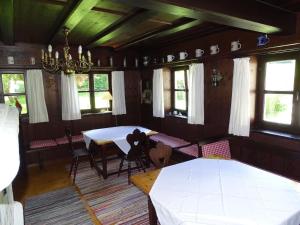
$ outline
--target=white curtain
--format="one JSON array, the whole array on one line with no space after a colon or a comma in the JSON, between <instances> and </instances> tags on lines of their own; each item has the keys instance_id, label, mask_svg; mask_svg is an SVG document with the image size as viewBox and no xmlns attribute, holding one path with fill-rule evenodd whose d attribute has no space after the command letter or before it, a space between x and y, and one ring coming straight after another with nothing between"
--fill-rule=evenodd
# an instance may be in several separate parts
<instances>
[{"instance_id":1,"label":"white curtain","mask_svg":"<svg viewBox=\"0 0 300 225\"><path fill-rule=\"evenodd\" d=\"M29 122L30 123L35 123L48 122L48 120L49 122L47 109L44 96L44 87L43 82L42 71L40 70L27 70L26 83L26 89L28 102Z\"/></svg>"},{"instance_id":2,"label":"white curtain","mask_svg":"<svg viewBox=\"0 0 300 225\"><path fill-rule=\"evenodd\" d=\"M75 77L75 75L65 75L64 72L61 72L61 82L62 102L62 120L74 120L81 119L81 114L80 109L78 92Z\"/></svg>"},{"instance_id":3,"label":"white curtain","mask_svg":"<svg viewBox=\"0 0 300 225\"><path fill-rule=\"evenodd\" d=\"M164 118L165 117L164 106L164 93L163 74L163 68L159 68L161 69L154 69L153 74L153 116L156 117Z\"/></svg>"},{"instance_id":4,"label":"white curtain","mask_svg":"<svg viewBox=\"0 0 300 225\"><path fill-rule=\"evenodd\" d=\"M188 86L189 90L188 95L188 123L191 124L204 124L204 67L203 63L194 63L189 66L189 73Z\"/></svg>"},{"instance_id":5,"label":"white curtain","mask_svg":"<svg viewBox=\"0 0 300 225\"><path fill-rule=\"evenodd\" d=\"M240 136L249 136L250 128L250 62L250 58L238 58L234 59L233 82L232 90L231 109L229 127L229 133Z\"/></svg>"},{"instance_id":6,"label":"white curtain","mask_svg":"<svg viewBox=\"0 0 300 225\"><path fill-rule=\"evenodd\" d=\"M125 93L124 73L124 72L125 71L112 71L112 113L113 115L117 115L126 114L126 110Z\"/></svg>"}]
</instances>

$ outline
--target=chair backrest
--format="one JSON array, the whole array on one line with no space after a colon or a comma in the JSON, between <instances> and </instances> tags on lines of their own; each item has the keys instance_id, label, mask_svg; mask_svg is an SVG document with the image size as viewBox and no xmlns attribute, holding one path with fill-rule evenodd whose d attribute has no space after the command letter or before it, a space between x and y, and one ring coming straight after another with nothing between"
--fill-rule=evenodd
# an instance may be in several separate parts
<instances>
[{"instance_id":1,"label":"chair backrest","mask_svg":"<svg viewBox=\"0 0 300 225\"><path fill-rule=\"evenodd\" d=\"M221 140L216 142L208 144L202 146L202 151L203 157L208 158L212 156L215 157L221 157L225 159L229 159L231 158L229 141L227 140Z\"/></svg>"},{"instance_id":2,"label":"chair backrest","mask_svg":"<svg viewBox=\"0 0 300 225\"><path fill-rule=\"evenodd\" d=\"M150 149L149 154L150 159L151 159L154 164L156 168L161 168L168 165L172 153L172 149L170 146L166 145L161 142L158 142L155 148Z\"/></svg>"},{"instance_id":3,"label":"chair backrest","mask_svg":"<svg viewBox=\"0 0 300 225\"><path fill-rule=\"evenodd\" d=\"M136 159L143 154L144 149L147 139L147 137L145 133L140 131L139 129L135 129L132 134L128 134L126 138L126 139L130 146L130 149L127 155L127 159L130 160L134 160Z\"/></svg>"},{"instance_id":4,"label":"chair backrest","mask_svg":"<svg viewBox=\"0 0 300 225\"><path fill-rule=\"evenodd\" d=\"M69 128L65 128L65 134L68 140L69 148L72 153L73 153L73 149L75 148L73 148L72 135L71 130Z\"/></svg>"}]
</instances>

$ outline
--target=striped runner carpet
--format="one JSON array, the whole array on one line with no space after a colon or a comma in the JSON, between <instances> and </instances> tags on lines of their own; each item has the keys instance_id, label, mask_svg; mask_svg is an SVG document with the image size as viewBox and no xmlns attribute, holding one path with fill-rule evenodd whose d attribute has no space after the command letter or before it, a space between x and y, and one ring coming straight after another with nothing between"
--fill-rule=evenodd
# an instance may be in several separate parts
<instances>
[{"instance_id":1,"label":"striped runner carpet","mask_svg":"<svg viewBox=\"0 0 300 225\"><path fill-rule=\"evenodd\" d=\"M149 225L148 216L147 196L132 184L128 186L127 172L122 172L119 178L117 175L110 176L105 180L99 177L94 169L91 169L89 163L83 163L78 169L76 179L76 184L84 198L92 209L96 216L103 225L121 224L128 225ZM108 172L118 171L118 168L120 160L108 161ZM125 164L123 168L128 168Z\"/></svg>"},{"instance_id":2,"label":"striped runner carpet","mask_svg":"<svg viewBox=\"0 0 300 225\"><path fill-rule=\"evenodd\" d=\"M83 225L92 225L93 223L90 218L89 214L80 198L74 187L65 188L43 194L30 198L25 201L24 212L25 221L25 225L48 225L52 224L59 225L74 225L78 224Z\"/></svg>"}]
</instances>

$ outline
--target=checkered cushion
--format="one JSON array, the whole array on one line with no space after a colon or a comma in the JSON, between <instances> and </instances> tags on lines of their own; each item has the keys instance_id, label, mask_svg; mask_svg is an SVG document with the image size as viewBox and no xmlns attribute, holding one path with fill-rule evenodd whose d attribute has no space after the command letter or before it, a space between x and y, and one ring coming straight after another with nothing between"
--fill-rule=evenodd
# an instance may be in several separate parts
<instances>
[{"instance_id":1,"label":"checkered cushion","mask_svg":"<svg viewBox=\"0 0 300 225\"><path fill-rule=\"evenodd\" d=\"M189 147L180 148L177 150L191 156L196 157L198 157L198 147L195 143L194 145L188 146Z\"/></svg>"},{"instance_id":2,"label":"checkered cushion","mask_svg":"<svg viewBox=\"0 0 300 225\"><path fill-rule=\"evenodd\" d=\"M189 144L189 142L187 142L182 139L166 135L167 134L161 133L160 133L150 136L150 140L152 140L156 142L161 142L173 148Z\"/></svg>"},{"instance_id":3,"label":"checkered cushion","mask_svg":"<svg viewBox=\"0 0 300 225\"><path fill-rule=\"evenodd\" d=\"M219 141L202 146L202 151L203 157L209 158L211 155L220 156L226 159L230 159L231 158L229 142L228 140L222 140L220 141Z\"/></svg>"},{"instance_id":4,"label":"checkered cushion","mask_svg":"<svg viewBox=\"0 0 300 225\"><path fill-rule=\"evenodd\" d=\"M45 140L39 140L31 141L30 144L30 149L48 148L57 146L57 142L56 144L55 140L49 139Z\"/></svg>"}]
</instances>

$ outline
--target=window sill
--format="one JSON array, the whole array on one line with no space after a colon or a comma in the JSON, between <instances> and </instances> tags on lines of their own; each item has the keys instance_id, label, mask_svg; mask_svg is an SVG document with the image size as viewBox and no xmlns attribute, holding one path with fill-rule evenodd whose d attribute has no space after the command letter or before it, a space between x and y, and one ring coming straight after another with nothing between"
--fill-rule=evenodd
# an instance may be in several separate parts
<instances>
[{"instance_id":1,"label":"window sill","mask_svg":"<svg viewBox=\"0 0 300 225\"><path fill-rule=\"evenodd\" d=\"M170 114L165 115L168 117L174 117L178 118L187 119L187 116L183 115L178 115Z\"/></svg>"},{"instance_id":2,"label":"window sill","mask_svg":"<svg viewBox=\"0 0 300 225\"><path fill-rule=\"evenodd\" d=\"M112 114L112 111L106 111L104 112L82 112L82 117L90 116L95 115L111 114Z\"/></svg>"},{"instance_id":3,"label":"window sill","mask_svg":"<svg viewBox=\"0 0 300 225\"><path fill-rule=\"evenodd\" d=\"M291 134L283 132L269 130L261 129L254 129L250 131L253 132L258 133L274 136L284 138L291 140L300 141L300 135Z\"/></svg>"}]
</instances>

